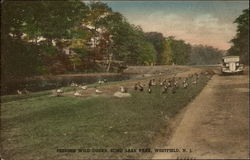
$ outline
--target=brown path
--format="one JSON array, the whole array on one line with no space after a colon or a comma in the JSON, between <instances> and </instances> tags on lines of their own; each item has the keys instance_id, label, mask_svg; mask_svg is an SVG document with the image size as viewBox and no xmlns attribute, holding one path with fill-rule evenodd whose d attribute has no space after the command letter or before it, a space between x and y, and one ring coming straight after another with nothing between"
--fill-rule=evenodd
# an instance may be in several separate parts
<instances>
[{"instance_id":1,"label":"brown path","mask_svg":"<svg viewBox=\"0 0 250 160\"><path fill-rule=\"evenodd\" d=\"M153 159L174 159L179 158L183 159L185 158L208 159L249 159L249 82L248 75L234 76L223 76L215 75L205 88L203 90L200 95L196 97L194 101L187 106L180 122L168 144L165 148L177 148L181 151L182 148L191 149L191 153L187 152L163 153L156 153Z\"/></svg>"}]
</instances>

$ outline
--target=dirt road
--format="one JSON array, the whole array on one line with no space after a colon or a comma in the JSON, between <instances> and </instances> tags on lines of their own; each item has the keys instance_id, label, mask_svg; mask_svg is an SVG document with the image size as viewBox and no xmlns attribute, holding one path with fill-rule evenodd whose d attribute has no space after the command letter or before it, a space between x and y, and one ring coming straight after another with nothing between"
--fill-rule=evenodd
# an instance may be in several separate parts
<instances>
[{"instance_id":1,"label":"dirt road","mask_svg":"<svg viewBox=\"0 0 250 160\"><path fill-rule=\"evenodd\" d=\"M181 152L166 152L156 153L153 159L189 159L193 158L198 159L249 159L249 82L248 75L234 76L223 76L215 75L209 82L208 84L194 101L188 105L184 111L177 116L178 126L175 130L172 137L165 148L168 149L179 149ZM188 149L184 153L182 148ZM167 143L166 141L161 143Z\"/></svg>"}]
</instances>

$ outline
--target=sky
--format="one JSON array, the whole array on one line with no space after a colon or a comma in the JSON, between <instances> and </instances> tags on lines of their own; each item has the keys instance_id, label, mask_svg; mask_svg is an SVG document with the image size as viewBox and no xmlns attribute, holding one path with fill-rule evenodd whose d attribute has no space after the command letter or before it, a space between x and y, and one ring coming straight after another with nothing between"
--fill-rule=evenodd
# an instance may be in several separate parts
<instances>
[{"instance_id":1,"label":"sky","mask_svg":"<svg viewBox=\"0 0 250 160\"><path fill-rule=\"evenodd\" d=\"M110 2L106 2L113 10L122 13L126 17L129 22L136 25L140 25L145 32L150 32L154 31L163 33L164 36L173 36L177 39L182 39L191 44L196 45L200 44L212 46L220 49L227 50L231 45L230 40L235 36L236 32L236 25L232 22L243 12L241 11L249 7L249 1L177 1L110 1Z\"/></svg>"}]
</instances>

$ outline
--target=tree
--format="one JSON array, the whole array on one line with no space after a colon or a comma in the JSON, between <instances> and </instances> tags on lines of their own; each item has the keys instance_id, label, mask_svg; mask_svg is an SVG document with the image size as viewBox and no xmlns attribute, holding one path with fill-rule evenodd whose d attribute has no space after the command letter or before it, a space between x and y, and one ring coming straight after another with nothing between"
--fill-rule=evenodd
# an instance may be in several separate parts
<instances>
[{"instance_id":1,"label":"tree","mask_svg":"<svg viewBox=\"0 0 250 160\"><path fill-rule=\"evenodd\" d=\"M163 54L165 53L163 53L166 46L165 47L166 43L165 45L165 39L162 33L156 32L146 32L148 33L144 33L146 34L146 38L148 42L152 43L157 53L156 56L156 64L165 64L165 60L163 63L162 60L162 59L164 55Z\"/></svg>"},{"instance_id":2,"label":"tree","mask_svg":"<svg viewBox=\"0 0 250 160\"><path fill-rule=\"evenodd\" d=\"M173 55L171 45L171 40L167 39L165 39L164 42L164 50L162 54L162 58L160 62L162 63L160 64L171 65L173 62Z\"/></svg>"},{"instance_id":3,"label":"tree","mask_svg":"<svg viewBox=\"0 0 250 160\"><path fill-rule=\"evenodd\" d=\"M237 19L233 22L237 24L237 32L234 38L231 40L232 46L228 51L229 54L232 55L238 55L241 57L241 61L246 64L249 64L249 27L249 9L245 9L241 15L237 18L235 18Z\"/></svg>"},{"instance_id":4,"label":"tree","mask_svg":"<svg viewBox=\"0 0 250 160\"><path fill-rule=\"evenodd\" d=\"M11 75L15 77L25 76L29 76L40 73L39 70L44 67L42 63L48 62L49 59L53 59L53 56L62 52L62 49L68 40L74 38L76 29L81 25L81 20L85 17L87 9L85 4L80 1L73 1L66 0L61 2L51 1L4 1L2 4L2 31L1 42L3 46L2 53L3 58L0 60L4 64L3 73L14 73ZM26 67L29 67L29 63L23 63L23 61L27 61L33 63L34 65L28 69ZM24 69L24 67L31 73L27 75ZM23 66L14 68L13 66ZM19 52L22 56L18 56ZM4 63L10 61L12 63Z\"/></svg>"},{"instance_id":5,"label":"tree","mask_svg":"<svg viewBox=\"0 0 250 160\"><path fill-rule=\"evenodd\" d=\"M191 54L190 55L189 64L194 65L204 65L213 64L217 64L221 62L221 58L222 58L224 51L218 49L210 46L196 45L197 46L192 46Z\"/></svg>"},{"instance_id":6,"label":"tree","mask_svg":"<svg viewBox=\"0 0 250 160\"><path fill-rule=\"evenodd\" d=\"M168 37L167 40L170 41L172 52L172 56L173 54L172 59L174 64L182 65L187 64L190 54L191 50L191 45L186 43L184 42L186 41L180 40L175 40L174 37Z\"/></svg>"}]
</instances>

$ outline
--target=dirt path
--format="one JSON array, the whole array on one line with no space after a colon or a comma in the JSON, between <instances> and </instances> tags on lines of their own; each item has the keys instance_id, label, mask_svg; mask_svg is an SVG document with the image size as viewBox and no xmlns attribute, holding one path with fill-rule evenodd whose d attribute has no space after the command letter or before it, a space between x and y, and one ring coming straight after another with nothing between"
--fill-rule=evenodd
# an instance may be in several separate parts
<instances>
[{"instance_id":1,"label":"dirt path","mask_svg":"<svg viewBox=\"0 0 250 160\"><path fill-rule=\"evenodd\" d=\"M181 116L182 118L172 137L166 147L167 149L178 148L181 152L166 152L156 153L153 159L177 159L175 158L183 159L187 158L206 159L241 159L239 158L249 159L249 83L248 75L238 76L223 76L215 75L201 93L194 101L187 106L184 112ZM190 149L193 151L191 152L182 152L182 148Z\"/></svg>"}]
</instances>

